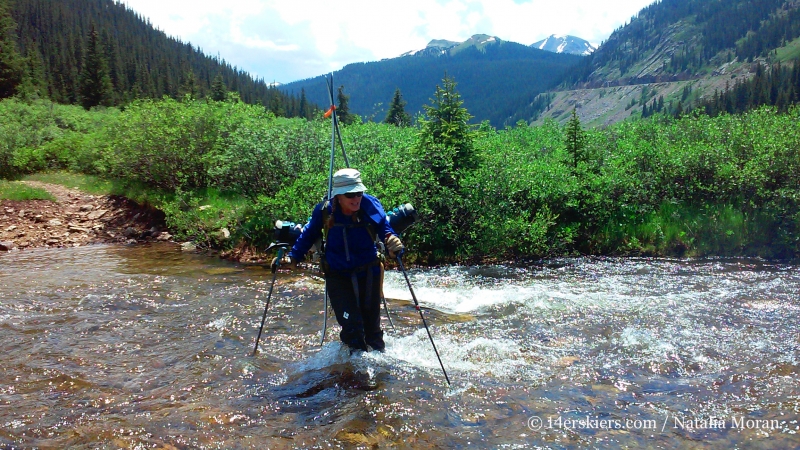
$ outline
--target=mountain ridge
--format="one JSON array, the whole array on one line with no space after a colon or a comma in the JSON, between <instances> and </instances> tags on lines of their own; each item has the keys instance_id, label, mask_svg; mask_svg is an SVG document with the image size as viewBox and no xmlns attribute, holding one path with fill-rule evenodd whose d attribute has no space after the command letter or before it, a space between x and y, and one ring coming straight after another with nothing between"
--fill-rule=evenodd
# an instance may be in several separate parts
<instances>
[{"instance_id":1,"label":"mountain ridge","mask_svg":"<svg viewBox=\"0 0 800 450\"><path fill-rule=\"evenodd\" d=\"M540 49L557 53L568 53L586 56L595 51L597 47L584 39L570 35L556 35L554 34L544 39L531 44L531 47Z\"/></svg>"},{"instance_id":2,"label":"mountain ridge","mask_svg":"<svg viewBox=\"0 0 800 450\"><path fill-rule=\"evenodd\" d=\"M395 90L399 88L407 104L406 111L412 115L420 114L444 76L453 77L458 84L458 89L475 122L487 120L494 126L501 127L516 122L515 112L525 103L534 99L537 94L558 84L563 78L564 72L582 57L575 55L552 53L484 34L477 34L462 42L432 40L425 49L407 52L400 56L373 62L349 64L334 73L336 87L343 85L350 98L348 105L351 112L372 120L382 120ZM322 104L329 101L324 76L319 76L282 85L280 89L288 93L296 93L302 90L310 100Z\"/></svg>"},{"instance_id":3,"label":"mountain ridge","mask_svg":"<svg viewBox=\"0 0 800 450\"><path fill-rule=\"evenodd\" d=\"M484 46L496 42L504 42L504 40L496 36L479 33L473 35L466 40L461 42L442 39L432 39L423 49L406 51L397 57L429 55L437 55L457 53L461 49L474 46L480 49ZM552 34L549 37L530 45L530 47L555 53L567 53L577 55L585 56L592 53L597 47L587 41L579 37L568 35L560 35Z\"/></svg>"}]
</instances>

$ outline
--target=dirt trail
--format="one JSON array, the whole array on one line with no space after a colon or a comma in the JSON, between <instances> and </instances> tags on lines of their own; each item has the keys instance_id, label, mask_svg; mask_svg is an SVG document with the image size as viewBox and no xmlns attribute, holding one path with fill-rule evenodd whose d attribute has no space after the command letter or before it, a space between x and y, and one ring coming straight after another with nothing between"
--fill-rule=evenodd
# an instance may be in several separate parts
<instances>
[{"instance_id":1,"label":"dirt trail","mask_svg":"<svg viewBox=\"0 0 800 450\"><path fill-rule=\"evenodd\" d=\"M127 199L116 196L100 196L87 194L77 190L58 185L32 181L24 181L27 185L44 189L53 194L57 201L38 200L16 201L0 200L0 251L4 251L42 247L75 247L89 244L104 243L131 243L150 239L171 240L171 236L164 231L164 215L160 211L142 207Z\"/></svg>"}]
</instances>

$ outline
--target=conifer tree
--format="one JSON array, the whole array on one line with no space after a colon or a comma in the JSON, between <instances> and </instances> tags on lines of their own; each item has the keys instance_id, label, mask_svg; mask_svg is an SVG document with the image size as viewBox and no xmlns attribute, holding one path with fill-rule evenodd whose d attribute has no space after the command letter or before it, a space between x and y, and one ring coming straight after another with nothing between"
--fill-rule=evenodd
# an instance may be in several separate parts
<instances>
[{"instance_id":1,"label":"conifer tree","mask_svg":"<svg viewBox=\"0 0 800 450\"><path fill-rule=\"evenodd\" d=\"M579 161L583 160L583 150L585 146L586 139L585 132L582 128L580 121L577 115L576 109L573 109L571 116L566 126L565 133L565 143L567 152L572 156L574 167L577 167Z\"/></svg>"},{"instance_id":2,"label":"conifer tree","mask_svg":"<svg viewBox=\"0 0 800 450\"><path fill-rule=\"evenodd\" d=\"M478 162L473 143L474 134L468 122L472 117L464 107L460 94L455 90L456 82L445 74L442 87L437 85L431 106L425 105L426 118L421 120L422 126L418 145L421 152L421 159L425 165L431 168L439 184L443 186L458 187L462 171L475 168Z\"/></svg>"},{"instance_id":3,"label":"conifer tree","mask_svg":"<svg viewBox=\"0 0 800 450\"><path fill-rule=\"evenodd\" d=\"M101 36L102 45L108 65L110 78L114 87L114 91L118 97L126 90L126 88L122 74L121 63L118 48L107 29L103 29Z\"/></svg>"},{"instance_id":4,"label":"conifer tree","mask_svg":"<svg viewBox=\"0 0 800 450\"><path fill-rule=\"evenodd\" d=\"M31 44L26 46L27 50L24 60L25 66L25 74L22 82L18 88L18 94L25 98L38 98L47 97L47 81L45 77L42 57L35 45Z\"/></svg>"},{"instance_id":5,"label":"conifer tree","mask_svg":"<svg viewBox=\"0 0 800 450\"><path fill-rule=\"evenodd\" d=\"M309 119L309 114L308 105L304 88L301 88L301 95L300 99L298 115L299 117Z\"/></svg>"},{"instance_id":6,"label":"conifer tree","mask_svg":"<svg viewBox=\"0 0 800 450\"><path fill-rule=\"evenodd\" d=\"M343 85L338 88L337 93L337 101L338 105L336 111L339 122L346 125L350 124L354 122L354 116L350 113L348 103L350 97L344 94L344 87Z\"/></svg>"},{"instance_id":7,"label":"conifer tree","mask_svg":"<svg viewBox=\"0 0 800 450\"><path fill-rule=\"evenodd\" d=\"M445 74L442 86L437 86L430 105L424 105L425 117L420 119L420 127L419 138L414 149L416 159L419 163L424 195L414 199L414 204L419 206L425 217L420 225L435 230L430 239L422 243L421 247L436 251L453 252L467 251L472 244L469 240L457 239L457 231L473 224L477 210L464 191L464 182L478 165L478 158L474 145L475 133L468 122L472 117L463 105L460 94L455 90L456 82Z\"/></svg>"},{"instance_id":8,"label":"conifer tree","mask_svg":"<svg viewBox=\"0 0 800 450\"><path fill-rule=\"evenodd\" d=\"M5 98L14 95L23 78L24 70L24 61L17 48L16 37L16 24L10 14L9 8L7 0L0 0L0 98Z\"/></svg>"},{"instance_id":9,"label":"conifer tree","mask_svg":"<svg viewBox=\"0 0 800 450\"><path fill-rule=\"evenodd\" d=\"M397 87L395 92L384 122L390 124L400 127L410 126L411 122L411 117L405 110L406 103L403 99L400 89Z\"/></svg>"},{"instance_id":10,"label":"conifer tree","mask_svg":"<svg viewBox=\"0 0 800 450\"><path fill-rule=\"evenodd\" d=\"M200 94L200 90L197 78L194 74L193 70L190 68L185 72L179 93L182 98L187 96L191 99L195 99L199 98Z\"/></svg>"},{"instance_id":11,"label":"conifer tree","mask_svg":"<svg viewBox=\"0 0 800 450\"><path fill-rule=\"evenodd\" d=\"M674 117L679 118L683 115L684 111L683 109L683 105L681 101L678 101L677 106L674 112Z\"/></svg>"},{"instance_id":12,"label":"conifer tree","mask_svg":"<svg viewBox=\"0 0 800 450\"><path fill-rule=\"evenodd\" d=\"M215 101L224 101L227 96L227 89L221 74L217 74L212 82L211 87L211 99Z\"/></svg>"},{"instance_id":13,"label":"conifer tree","mask_svg":"<svg viewBox=\"0 0 800 450\"><path fill-rule=\"evenodd\" d=\"M283 101L284 97L274 86L270 88L271 95L268 107L271 112L277 117L281 117L286 116L286 109Z\"/></svg>"},{"instance_id":14,"label":"conifer tree","mask_svg":"<svg viewBox=\"0 0 800 450\"><path fill-rule=\"evenodd\" d=\"M87 40L86 51L80 76L79 87L80 101L82 106L87 110L97 105L110 106L113 104L113 87L109 72L108 65L96 30L93 26Z\"/></svg>"}]
</instances>

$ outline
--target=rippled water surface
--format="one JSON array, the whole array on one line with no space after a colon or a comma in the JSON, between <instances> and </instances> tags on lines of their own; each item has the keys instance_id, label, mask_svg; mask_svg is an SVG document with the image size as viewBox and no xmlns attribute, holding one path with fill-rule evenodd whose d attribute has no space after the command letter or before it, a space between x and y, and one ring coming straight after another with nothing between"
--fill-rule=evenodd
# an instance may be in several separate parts
<instances>
[{"instance_id":1,"label":"rippled water surface","mask_svg":"<svg viewBox=\"0 0 800 450\"><path fill-rule=\"evenodd\" d=\"M388 271L385 289L395 328L385 318L387 352L351 355L337 343L338 327L332 323L321 346L324 284L310 271L278 274L257 357L251 355L272 278L262 267L245 267L180 251L169 244L133 247L103 246L0 254L0 342L4 343L0 377L0 448L432 448L800 448L800 266L754 260L566 259L521 266L451 267L408 271L453 386L448 387L400 272Z\"/></svg>"}]
</instances>

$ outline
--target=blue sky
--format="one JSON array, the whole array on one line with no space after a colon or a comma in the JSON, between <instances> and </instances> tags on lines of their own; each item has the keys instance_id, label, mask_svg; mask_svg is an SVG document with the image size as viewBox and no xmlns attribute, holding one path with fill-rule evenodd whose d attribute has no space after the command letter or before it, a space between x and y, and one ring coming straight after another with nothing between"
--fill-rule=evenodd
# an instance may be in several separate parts
<instances>
[{"instance_id":1,"label":"blue sky","mask_svg":"<svg viewBox=\"0 0 800 450\"><path fill-rule=\"evenodd\" d=\"M462 41L475 34L488 34L507 40L529 45L552 34L577 36L598 44L654 0L618 0L612 1L566 0L410 0L387 2L370 0L119 0L149 20L155 26L169 35L199 47L208 55L219 56L233 65L269 82L275 81L285 83L335 71L350 63L372 61L399 56L403 52L424 48L431 39Z\"/></svg>"}]
</instances>

